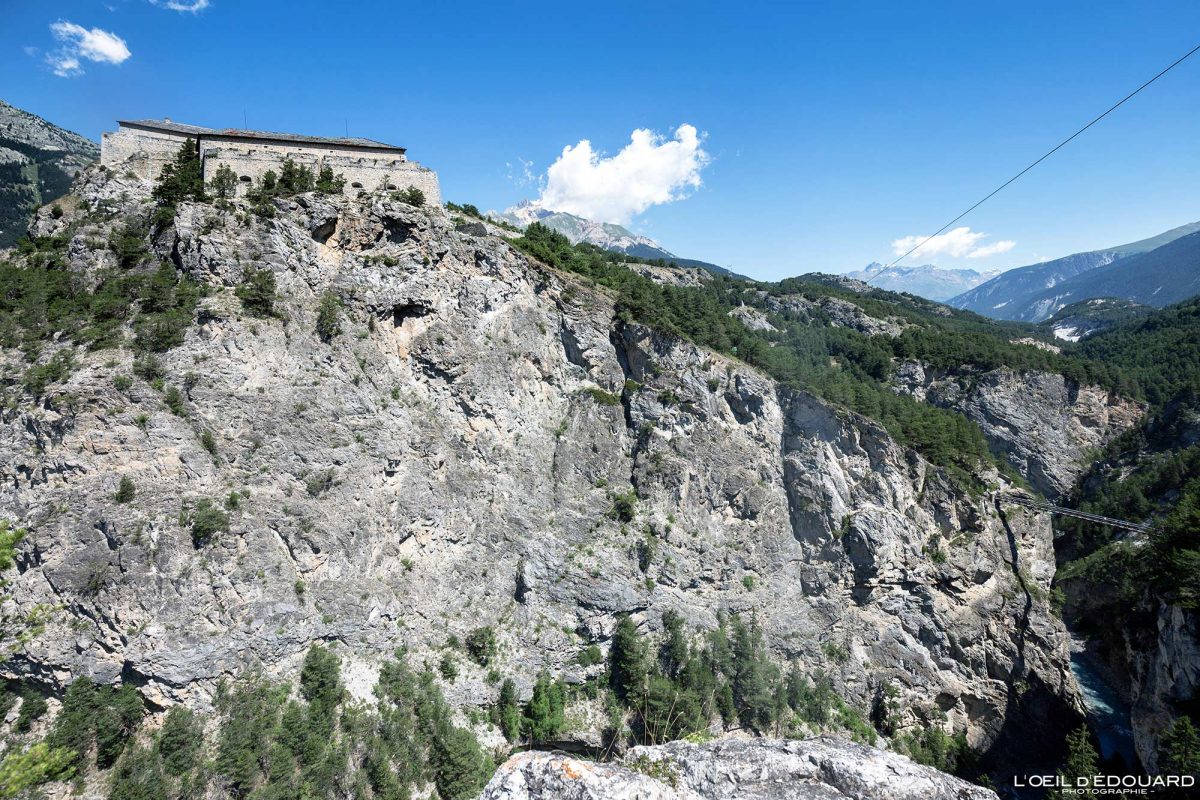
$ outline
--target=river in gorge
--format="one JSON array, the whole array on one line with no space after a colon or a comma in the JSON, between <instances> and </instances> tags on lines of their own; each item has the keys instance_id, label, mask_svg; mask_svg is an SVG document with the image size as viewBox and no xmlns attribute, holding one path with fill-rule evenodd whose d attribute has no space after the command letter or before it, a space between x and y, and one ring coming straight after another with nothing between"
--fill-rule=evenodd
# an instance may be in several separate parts
<instances>
[{"instance_id":1,"label":"river in gorge","mask_svg":"<svg viewBox=\"0 0 1200 800\"><path fill-rule=\"evenodd\" d=\"M1141 771L1136 754L1129 707L1120 694L1102 675L1092 662L1082 641L1072 636L1070 668L1080 689L1087 713L1089 723L1099 742L1101 759L1108 760L1117 757L1123 759L1130 771Z\"/></svg>"}]
</instances>

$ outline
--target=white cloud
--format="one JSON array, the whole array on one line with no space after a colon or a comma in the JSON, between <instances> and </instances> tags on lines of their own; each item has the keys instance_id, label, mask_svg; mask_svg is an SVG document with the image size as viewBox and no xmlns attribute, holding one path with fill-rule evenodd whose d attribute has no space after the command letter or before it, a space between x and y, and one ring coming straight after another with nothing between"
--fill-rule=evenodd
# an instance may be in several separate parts
<instances>
[{"instance_id":1,"label":"white cloud","mask_svg":"<svg viewBox=\"0 0 1200 800\"><path fill-rule=\"evenodd\" d=\"M60 53L47 54L47 62L51 67L54 74L60 77L73 77L83 73L79 60L73 56Z\"/></svg>"},{"instance_id":2,"label":"white cloud","mask_svg":"<svg viewBox=\"0 0 1200 800\"><path fill-rule=\"evenodd\" d=\"M588 139L564 148L561 155L547 170L545 184L536 205L550 210L568 212L597 221L628 224L634 216L652 206L681 200L701 185L700 172L711 160L702 146L702 136L693 125L681 124L671 140L645 128L632 131L630 143L610 158L594 150Z\"/></svg>"},{"instance_id":3,"label":"white cloud","mask_svg":"<svg viewBox=\"0 0 1200 800\"><path fill-rule=\"evenodd\" d=\"M98 28L87 29L70 21L60 21L50 25L51 31L56 39L64 44L58 50L47 55L46 60L56 75L63 77L72 77L83 73L81 59L86 59L97 63L120 64L131 57L131 52L123 39L115 34Z\"/></svg>"},{"instance_id":4,"label":"white cloud","mask_svg":"<svg viewBox=\"0 0 1200 800\"><path fill-rule=\"evenodd\" d=\"M926 236L912 235L895 240L890 244L895 255L902 256L911 249L920 245L912 254L913 257L920 257L928 259L943 255L953 258L967 258L971 259L984 258L1007 252L1017 245L1015 241L1002 240L987 244L979 243L990 234L974 231L966 226L962 226L932 237L925 243Z\"/></svg>"},{"instance_id":5,"label":"white cloud","mask_svg":"<svg viewBox=\"0 0 1200 800\"><path fill-rule=\"evenodd\" d=\"M150 0L151 4L161 7L180 12L198 13L206 8L210 5L210 0L191 0L187 2L180 0Z\"/></svg>"},{"instance_id":6,"label":"white cloud","mask_svg":"<svg viewBox=\"0 0 1200 800\"><path fill-rule=\"evenodd\" d=\"M519 169L512 162L506 162L507 176L508 180L518 187L535 186L541 191L545 182L544 176L537 174L533 171L534 162L518 157Z\"/></svg>"}]
</instances>

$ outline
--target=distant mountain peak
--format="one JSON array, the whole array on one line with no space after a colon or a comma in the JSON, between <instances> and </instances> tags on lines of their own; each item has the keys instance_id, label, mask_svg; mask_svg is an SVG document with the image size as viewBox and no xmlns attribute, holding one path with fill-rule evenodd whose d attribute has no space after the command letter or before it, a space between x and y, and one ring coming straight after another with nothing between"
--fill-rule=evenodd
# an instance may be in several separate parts
<instances>
[{"instance_id":1,"label":"distant mountain peak","mask_svg":"<svg viewBox=\"0 0 1200 800\"><path fill-rule=\"evenodd\" d=\"M931 264L908 266L895 265L890 266L877 262L872 262L859 271L847 273L847 277L862 281L872 286L898 292L905 292L936 301L943 301L972 288L994 277L998 272L982 272L972 269L960 269L942 268Z\"/></svg>"},{"instance_id":2,"label":"distant mountain peak","mask_svg":"<svg viewBox=\"0 0 1200 800\"><path fill-rule=\"evenodd\" d=\"M682 258L665 248L653 239L633 232L618 224L593 221L568 212L555 211L546 208L536 201L525 200L501 212L490 211L485 215L524 228L536 221L563 234L574 244L586 242L607 250L638 258L661 259L674 262L681 266L702 268L714 273L733 275L728 269L707 262Z\"/></svg>"}]
</instances>

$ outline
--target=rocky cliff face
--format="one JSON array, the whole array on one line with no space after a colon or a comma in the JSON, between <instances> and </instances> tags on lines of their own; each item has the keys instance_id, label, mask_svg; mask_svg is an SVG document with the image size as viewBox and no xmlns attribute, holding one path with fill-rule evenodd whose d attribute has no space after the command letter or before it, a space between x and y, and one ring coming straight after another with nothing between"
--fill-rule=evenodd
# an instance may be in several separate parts
<instances>
[{"instance_id":1,"label":"rocky cliff face","mask_svg":"<svg viewBox=\"0 0 1200 800\"><path fill-rule=\"evenodd\" d=\"M808 740L786 742L726 740L699 745L677 742L655 747L636 747L617 764L595 764L556 754L523 752L502 765L479 800L781 800L834 800L854 798L885 800L993 800L996 793L916 764L904 757L832 738L822 737Z\"/></svg>"},{"instance_id":2,"label":"rocky cliff face","mask_svg":"<svg viewBox=\"0 0 1200 800\"><path fill-rule=\"evenodd\" d=\"M60 689L75 676L134 682L152 704L208 707L219 680L251 670L290 676L311 642L339 643L349 690L368 697L381 659L404 646L414 659L433 659L450 638L490 624L500 640L497 668L514 676L526 697L540 668L579 682L603 667L580 667L575 656L591 642L606 648L618 616L627 612L644 630L657 630L668 608L697 628L713 627L719 610L757 616L777 656L832 673L844 697L868 710L888 684L898 690L900 727L943 720L977 747L1021 748L1021 725L1069 726L1077 703L1064 630L1046 602L1055 564L1048 521L966 493L872 422L776 384L742 364L618 319L607 294L527 259L502 239L457 231L440 209L419 210L385 198L302 197L278 202L279 218L268 222L191 203L152 243L162 257L209 288L183 344L159 357L162 381L185 392L174 414L158 389L135 374L130 351L76 352L76 370L38 402L27 396L5 409L0 438L0 514L29 529L12 586L15 609L55 608L44 632L3 664L3 675ZM88 208L107 207L110 214L38 217L39 233L70 232L70 267L85 276L111 263L105 233L150 209L147 184L92 169L77 189ZM248 269L271 270L278 284L277 317L249 318L233 293ZM475 664L464 664L446 697L463 710L491 703L497 690ZM208 543L194 544L189 520L204 500L227 509L230 525ZM339 334L325 341L315 332L319 299L330 291L340 299ZM122 477L137 487L132 502L115 501ZM19 375L19 352L4 352L4 369ZM639 559L639 545L654 537L653 557Z\"/></svg>"},{"instance_id":3,"label":"rocky cliff face","mask_svg":"<svg viewBox=\"0 0 1200 800\"><path fill-rule=\"evenodd\" d=\"M1006 368L978 374L940 374L913 361L900 366L896 378L898 389L924 401L961 412L981 428L992 450L1007 460L1034 488L1051 498L1064 496L1073 488L1086 467L1085 454L1100 449L1118 434L1136 425L1146 410L1143 406L1099 387L1076 384L1055 373L1017 373Z\"/></svg>"}]
</instances>

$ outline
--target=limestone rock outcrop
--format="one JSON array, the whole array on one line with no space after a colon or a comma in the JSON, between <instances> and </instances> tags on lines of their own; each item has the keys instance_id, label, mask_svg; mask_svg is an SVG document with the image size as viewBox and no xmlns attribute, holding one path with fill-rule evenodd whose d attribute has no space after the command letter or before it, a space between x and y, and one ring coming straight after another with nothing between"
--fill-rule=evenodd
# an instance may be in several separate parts
<instances>
[{"instance_id":1,"label":"limestone rock outcrop","mask_svg":"<svg viewBox=\"0 0 1200 800\"><path fill-rule=\"evenodd\" d=\"M538 752L519 753L500 767L479 800L851 800L994 800L996 793L915 763L905 757L827 736L800 741L784 741L724 739L700 745L676 742L654 747L636 747L616 764L600 764L578 760L567 755Z\"/></svg>"},{"instance_id":2,"label":"limestone rock outcrop","mask_svg":"<svg viewBox=\"0 0 1200 800\"><path fill-rule=\"evenodd\" d=\"M1134 426L1146 411L1144 405L1116 395L1101 387L1077 384L1058 374L999 369L981 373L938 372L911 361L900 365L896 377L897 389L934 405L959 411L980 426L992 450L1004 458L1040 492L1054 499L1070 492L1086 467L1085 454L1100 449L1118 434Z\"/></svg>"}]
</instances>

